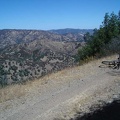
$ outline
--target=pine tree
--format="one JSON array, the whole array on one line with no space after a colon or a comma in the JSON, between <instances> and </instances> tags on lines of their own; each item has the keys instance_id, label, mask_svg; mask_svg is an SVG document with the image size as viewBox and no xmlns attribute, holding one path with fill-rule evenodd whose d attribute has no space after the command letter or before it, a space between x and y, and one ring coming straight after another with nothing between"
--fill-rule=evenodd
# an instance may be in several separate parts
<instances>
[{"instance_id":1,"label":"pine tree","mask_svg":"<svg viewBox=\"0 0 120 120\"><path fill-rule=\"evenodd\" d=\"M109 30L111 34L110 33L110 38L115 37L117 37L118 33L119 34L118 21L118 16L113 13L115 12L112 12L110 16L109 26Z\"/></svg>"},{"instance_id":2,"label":"pine tree","mask_svg":"<svg viewBox=\"0 0 120 120\"><path fill-rule=\"evenodd\" d=\"M119 34L120 36L120 10L118 13L118 24Z\"/></svg>"}]
</instances>

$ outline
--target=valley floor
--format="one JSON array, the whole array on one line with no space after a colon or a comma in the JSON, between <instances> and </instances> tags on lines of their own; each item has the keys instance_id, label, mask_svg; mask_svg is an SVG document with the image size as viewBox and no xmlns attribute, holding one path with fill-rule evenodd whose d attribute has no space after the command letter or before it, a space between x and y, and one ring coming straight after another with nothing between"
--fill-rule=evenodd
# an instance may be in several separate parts
<instances>
[{"instance_id":1,"label":"valley floor","mask_svg":"<svg viewBox=\"0 0 120 120\"><path fill-rule=\"evenodd\" d=\"M91 106L96 105L102 106L103 104L104 103L111 102L119 97L120 97L120 70L116 70L105 68L100 68L98 67L101 63L102 60L107 60L116 59L116 56L111 56L113 57L109 57L102 59L93 61L81 66L70 68L47 76L39 80L37 80L33 82L26 85L22 85L27 89L23 89L27 91L23 96L19 98L19 97L5 101L0 103L0 120L69 120L74 117L77 116L77 113L81 114L90 112L89 111ZM18 91L21 90L20 88Z\"/></svg>"}]
</instances>

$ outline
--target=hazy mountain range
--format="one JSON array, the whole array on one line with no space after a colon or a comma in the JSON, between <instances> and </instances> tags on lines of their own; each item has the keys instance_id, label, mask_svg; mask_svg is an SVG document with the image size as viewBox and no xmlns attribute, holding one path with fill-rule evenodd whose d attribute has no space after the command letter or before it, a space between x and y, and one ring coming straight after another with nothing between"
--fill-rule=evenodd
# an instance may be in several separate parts
<instances>
[{"instance_id":1,"label":"hazy mountain range","mask_svg":"<svg viewBox=\"0 0 120 120\"><path fill-rule=\"evenodd\" d=\"M80 42L84 41L84 38L83 37L86 32L88 32L92 33L92 30L91 29L85 30L87 29L65 29L51 30L47 31L39 30L21 30L7 29L3 29L5 30L0 30L0 48L2 48L9 45L24 43L29 43L33 41L45 40L60 41L80 41Z\"/></svg>"},{"instance_id":2,"label":"hazy mountain range","mask_svg":"<svg viewBox=\"0 0 120 120\"><path fill-rule=\"evenodd\" d=\"M87 33L88 31L91 35L93 33L93 29L75 29L71 28L68 28L64 29L56 29L50 30L48 31L55 33L64 35L62 34L70 34L68 33L74 34L78 34L78 33L82 35L83 34Z\"/></svg>"},{"instance_id":3,"label":"hazy mountain range","mask_svg":"<svg viewBox=\"0 0 120 120\"><path fill-rule=\"evenodd\" d=\"M50 72L56 71L75 64L75 61L74 56L77 53L78 49L84 45L84 36L85 32L84 33L82 32L84 31L71 33L71 32L66 33L64 29L62 34L57 33L54 31L32 30L26 30L7 29L3 30L0 30L0 83L3 84L10 84L14 82L16 83L40 77ZM70 29L69 29L71 31L75 31ZM89 31L87 30L86 30L87 33ZM55 30L58 31L60 30Z\"/></svg>"}]
</instances>

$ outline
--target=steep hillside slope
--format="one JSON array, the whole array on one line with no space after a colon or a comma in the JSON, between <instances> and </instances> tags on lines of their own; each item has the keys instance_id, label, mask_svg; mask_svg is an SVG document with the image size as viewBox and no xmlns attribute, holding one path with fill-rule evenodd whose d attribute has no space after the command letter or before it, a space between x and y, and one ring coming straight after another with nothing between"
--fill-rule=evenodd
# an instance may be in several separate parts
<instances>
[{"instance_id":1,"label":"steep hillside slope","mask_svg":"<svg viewBox=\"0 0 120 120\"><path fill-rule=\"evenodd\" d=\"M78 112L79 114L80 115L84 115L82 114L87 113L92 110L90 106L94 106L95 110L98 106L98 108L106 103L110 103L115 99L116 99L120 98L120 70L111 69L107 68L100 68L98 67L101 63L102 60L112 60L116 59L116 56L111 56L113 57L109 57L95 61L93 61L89 63L82 66L66 69L53 74L48 75L38 80L26 83L25 85L16 85L10 86L0 90L0 103L0 116L0 120L34 120L69 120L75 117Z\"/></svg>"},{"instance_id":2,"label":"steep hillside slope","mask_svg":"<svg viewBox=\"0 0 120 120\"><path fill-rule=\"evenodd\" d=\"M1 30L0 33L0 83L2 86L8 84L22 82L28 80L32 80L32 79L40 77L51 72L54 72L62 69L69 66L73 66L75 63L74 54L75 56L77 52L79 47L82 47L83 43L79 41L77 37L75 36L64 35L60 35L44 31L38 30Z\"/></svg>"}]
</instances>

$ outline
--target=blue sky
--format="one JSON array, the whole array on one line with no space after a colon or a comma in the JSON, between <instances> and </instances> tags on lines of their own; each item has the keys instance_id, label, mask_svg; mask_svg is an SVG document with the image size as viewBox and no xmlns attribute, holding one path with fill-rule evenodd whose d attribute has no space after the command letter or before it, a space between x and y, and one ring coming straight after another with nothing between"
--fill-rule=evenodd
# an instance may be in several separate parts
<instances>
[{"instance_id":1,"label":"blue sky","mask_svg":"<svg viewBox=\"0 0 120 120\"><path fill-rule=\"evenodd\" d=\"M71 28L90 29L99 28L99 27L102 23L104 16L107 11L109 13L114 12L116 15L120 9L120 0L0 0L0 29L38 29L47 30L52 29Z\"/></svg>"}]
</instances>

